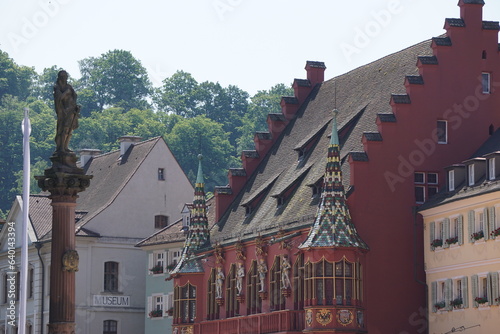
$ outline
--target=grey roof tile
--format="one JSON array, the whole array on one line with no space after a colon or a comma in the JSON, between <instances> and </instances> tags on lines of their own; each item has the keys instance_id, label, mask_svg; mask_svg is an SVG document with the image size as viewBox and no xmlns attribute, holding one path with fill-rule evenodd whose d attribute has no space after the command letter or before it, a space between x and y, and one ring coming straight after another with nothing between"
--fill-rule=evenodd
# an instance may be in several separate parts
<instances>
[{"instance_id":1,"label":"grey roof tile","mask_svg":"<svg viewBox=\"0 0 500 334\"><path fill-rule=\"evenodd\" d=\"M320 61L307 61L306 64L306 66L308 66L316 68L321 68L326 69L325 63Z\"/></svg>"},{"instance_id":2,"label":"grey roof tile","mask_svg":"<svg viewBox=\"0 0 500 334\"><path fill-rule=\"evenodd\" d=\"M382 135L378 132L366 132L363 134L365 138L369 141L382 141Z\"/></svg>"},{"instance_id":3,"label":"grey roof tile","mask_svg":"<svg viewBox=\"0 0 500 334\"><path fill-rule=\"evenodd\" d=\"M465 23L463 19L457 18L446 18L446 23L452 27L465 27Z\"/></svg>"},{"instance_id":4,"label":"grey roof tile","mask_svg":"<svg viewBox=\"0 0 500 334\"><path fill-rule=\"evenodd\" d=\"M436 56L419 56L418 58L419 62L423 64L424 65L438 65L438 60Z\"/></svg>"},{"instance_id":5,"label":"grey roof tile","mask_svg":"<svg viewBox=\"0 0 500 334\"><path fill-rule=\"evenodd\" d=\"M381 122L388 123L393 123L397 121L396 118L397 117L393 114L380 113L377 115Z\"/></svg>"},{"instance_id":6,"label":"grey roof tile","mask_svg":"<svg viewBox=\"0 0 500 334\"><path fill-rule=\"evenodd\" d=\"M392 100L397 104L411 104L411 102L410 98L408 94L392 94Z\"/></svg>"},{"instance_id":7,"label":"grey roof tile","mask_svg":"<svg viewBox=\"0 0 500 334\"><path fill-rule=\"evenodd\" d=\"M439 46L452 46L452 42L450 38L451 37L435 37L432 39L435 44Z\"/></svg>"},{"instance_id":8,"label":"grey roof tile","mask_svg":"<svg viewBox=\"0 0 500 334\"><path fill-rule=\"evenodd\" d=\"M483 21L482 25L484 30L496 30L496 31L500 30L500 27L499 22L495 21Z\"/></svg>"},{"instance_id":9,"label":"grey roof tile","mask_svg":"<svg viewBox=\"0 0 500 334\"><path fill-rule=\"evenodd\" d=\"M423 85L424 83L423 77L420 75L414 75L412 76L406 76L406 78L410 84L419 85Z\"/></svg>"}]
</instances>

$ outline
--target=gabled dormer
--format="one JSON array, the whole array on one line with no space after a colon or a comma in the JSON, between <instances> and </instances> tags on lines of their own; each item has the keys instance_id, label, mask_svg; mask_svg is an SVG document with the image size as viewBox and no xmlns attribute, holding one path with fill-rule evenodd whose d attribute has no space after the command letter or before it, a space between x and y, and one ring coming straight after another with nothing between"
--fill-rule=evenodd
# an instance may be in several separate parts
<instances>
[{"instance_id":1,"label":"gabled dormer","mask_svg":"<svg viewBox=\"0 0 500 334\"><path fill-rule=\"evenodd\" d=\"M500 175L500 151L497 151L483 156L486 160L486 171L487 169L486 178L489 182L490 181L496 180Z\"/></svg>"},{"instance_id":2,"label":"gabled dormer","mask_svg":"<svg viewBox=\"0 0 500 334\"><path fill-rule=\"evenodd\" d=\"M455 164L445 168L445 169L447 177L447 191L451 192L456 190L459 186L465 182L466 176L466 170L465 165L461 164Z\"/></svg>"},{"instance_id":3,"label":"gabled dormer","mask_svg":"<svg viewBox=\"0 0 500 334\"><path fill-rule=\"evenodd\" d=\"M484 178L486 173L486 159L481 157L477 157L464 161L464 165L466 166L467 176L466 185L470 187L478 184L480 180Z\"/></svg>"}]
</instances>

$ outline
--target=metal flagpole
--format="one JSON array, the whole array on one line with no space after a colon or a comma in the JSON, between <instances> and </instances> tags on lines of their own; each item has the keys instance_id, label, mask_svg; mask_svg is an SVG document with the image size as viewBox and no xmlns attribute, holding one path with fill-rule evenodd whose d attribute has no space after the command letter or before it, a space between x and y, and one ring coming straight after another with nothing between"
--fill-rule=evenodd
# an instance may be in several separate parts
<instances>
[{"instance_id":1,"label":"metal flagpole","mask_svg":"<svg viewBox=\"0 0 500 334\"><path fill-rule=\"evenodd\" d=\"M24 110L24 119L22 124L23 140L23 223L21 233L21 241L22 245L21 252L20 298L18 332L20 334L25 334L26 324L26 306L28 282L28 238L29 208L30 180L30 146L29 141L31 130L30 121L28 115L29 111L26 107Z\"/></svg>"}]
</instances>

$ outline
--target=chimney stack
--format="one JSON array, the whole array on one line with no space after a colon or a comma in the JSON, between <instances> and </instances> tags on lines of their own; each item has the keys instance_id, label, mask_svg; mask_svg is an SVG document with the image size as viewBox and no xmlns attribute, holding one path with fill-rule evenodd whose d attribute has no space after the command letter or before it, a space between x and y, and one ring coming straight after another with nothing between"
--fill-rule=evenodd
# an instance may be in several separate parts
<instances>
[{"instance_id":1,"label":"chimney stack","mask_svg":"<svg viewBox=\"0 0 500 334\"><path fill-rule=\"evenodd\" d=\"M80 167L83 168L87 163L90 159L102 153L102 151L97 149L83 149L79 151L80 157Z\"/></svg>"},{"instance_id":2,"label":"chimney stack","mask_svg":"<svg viewBox=\"0 0 500 334\"><path fill-rule=\"evenodd\" d=\"M317 84L324 82L324 74L326 67L324 62L314 61L307 61L306 64L305 69L307 73L307 78L311 84L312 88L313 87Z\"/></svg>"},{"instance_id":3,"label":"chimney stack","mask_svg":"<svg viewBox=\"0 0 500 334\"><path fill-rule=\"evenodd\" d=\"M142 137L136 136L123 136L118 139L120 143L120 157L124 155L127 151L129 147L133 144L141 141L142 139Z\"/></svg>"}]
</instances>

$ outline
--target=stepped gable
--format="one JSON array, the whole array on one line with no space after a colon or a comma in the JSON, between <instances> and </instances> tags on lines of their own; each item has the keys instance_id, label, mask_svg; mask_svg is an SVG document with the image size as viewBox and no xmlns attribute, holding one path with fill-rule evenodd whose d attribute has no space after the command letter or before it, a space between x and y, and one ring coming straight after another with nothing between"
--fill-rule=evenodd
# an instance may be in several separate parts
<instances>
[{"instance_id":1,"label":"stepped gable","mask_svg":"<svg viewBox=\"0 0 500 334\"><path fill-rule=\"evenodd\" d=\"M346 159L350 152L364 152L362 137L365 132L378 132L376 121L378 114L390 110L391 94L406 94L404 83L407 75L419 75L416 64L419 56L432 56L431 40L427 40L327 81L316 85L299 109L295 118L291 120L264 157L262 157L259 165L238 194L212 231L211 241L233 242L239 238L243 240L253 238L258 232L263 235L275 233L278 229L284 229L310 226L314 220L317 208L317 201L312 200L311 184L321 179L324 173L324 160L327 154L329 140L328 135L322 132L317 141L301 161L294 149L305 139L331 118L331 111L336 107L341 111L338 116L339 132L341 147L340 157L344 179L344 185L349 186L350 169ZM248 214L242 204L247 197L278 174L278 178L252 213ZM293 186L282 208L277 208L277 199L271 196L289 180L304 173L304 169L310 169Z\"/></svg>"},{"instance_id":2,"label":"stepped gable","mask_svg":"<svg viewBox=\"0 0 500 334\"><path fill-rule=\"evenodd\" d=\"M93 175L92 186L80 194L77 200L77 210L89 212L90 214L77 223L77 229L89 221L112 203L135 173L158 141L163 140L160 136L151 139L131 145L122 157L120 157L120 150L118 150L96 156L92 160L90 164L86 164L85 174L89 175Z\"/></svg>"}]
</instances>

